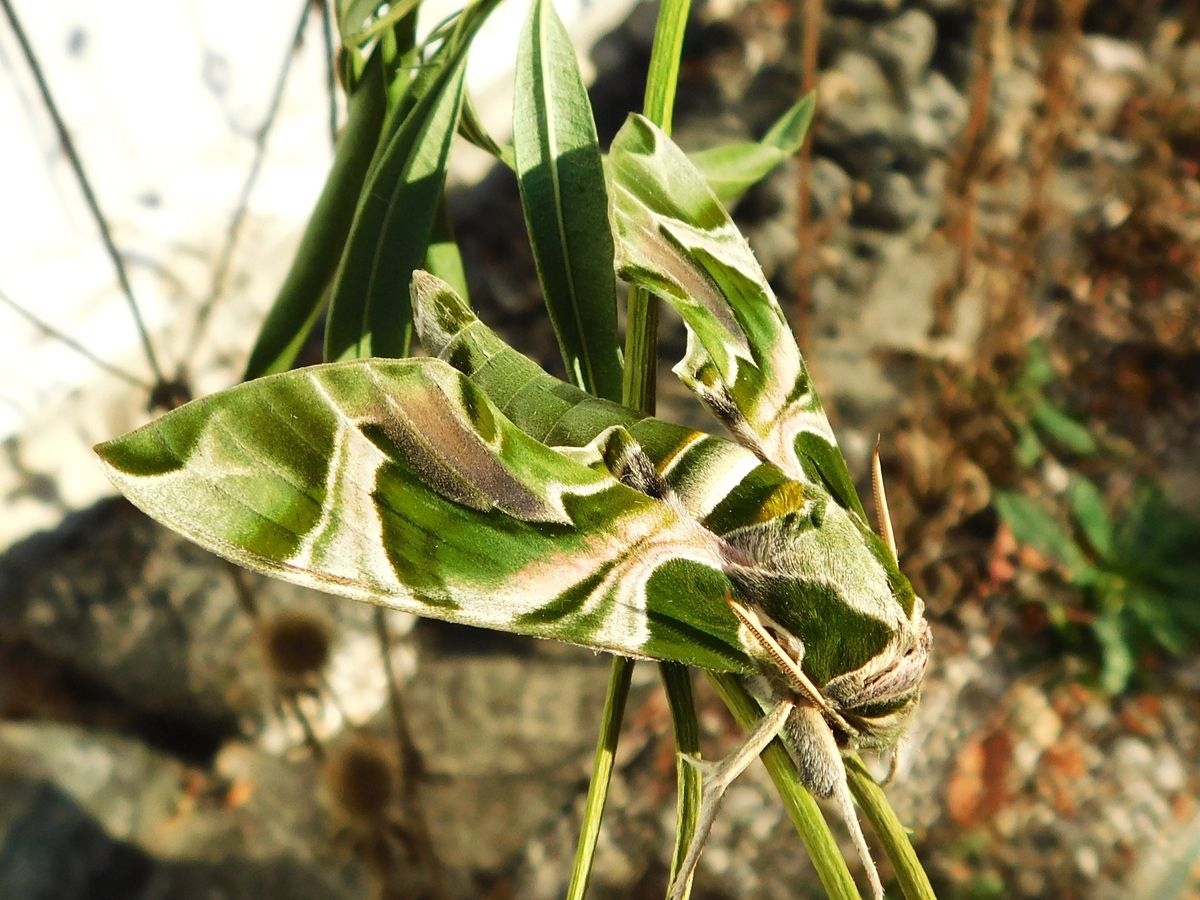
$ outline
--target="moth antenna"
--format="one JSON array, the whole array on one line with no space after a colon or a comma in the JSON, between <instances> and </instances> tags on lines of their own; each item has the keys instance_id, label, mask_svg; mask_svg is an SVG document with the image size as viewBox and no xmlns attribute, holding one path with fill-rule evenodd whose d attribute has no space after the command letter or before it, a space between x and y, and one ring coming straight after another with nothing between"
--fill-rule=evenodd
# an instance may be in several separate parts
<instances>
[{"instance_id":1,"label":"moth antenna","mask_svg":"<svg viewBox=\"0 0 1200 900\"><path fill-rule=\"evenodd\" d=\"M872 475L872 484L878 524L882 538L898 564L899 558L895 537L888 507L880 457L880 440L878 436L873 454Z\"/></svg>"},{"instance_id":2,"label":"moth antenna","mask_svg":"<svg viewBox=\"0 0 1200 900\"><path fill-rule=\"evenodd\" d=\"M750 608L739 603L726 593L726 601L732 611L775 665L779 675L783 676L797 695L803 697L851 737L857 737L859 732L840 715L821 691L808 677L796 662L770 633L757 614Z\"/></svg>"}]
</instances>

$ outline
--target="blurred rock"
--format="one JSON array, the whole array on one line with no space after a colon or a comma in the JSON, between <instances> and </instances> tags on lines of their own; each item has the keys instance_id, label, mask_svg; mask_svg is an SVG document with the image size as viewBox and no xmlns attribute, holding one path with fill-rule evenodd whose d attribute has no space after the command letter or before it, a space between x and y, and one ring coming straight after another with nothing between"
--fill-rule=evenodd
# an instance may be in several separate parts
<instances>
[{"instance_id":1,"label":"blurred rock","mask_svg":"<svg viewBox=\"0 0 1200 900\"><path fill-rule=\"evenodd\" d=\"M923 164L934 156L945 156L955 144L966 122L968 111L967 99L939 72L931 72L908 91L909 116L907 120L907 138L906 147L913 158L913 164Z\"/></svg>"},{"instance_id":2,"label":"blurred rock","mask_svg":"<svg viewBox=\"0 0 1200 900\"><path fill-rule=\"evenodd\" d=\"M891 231L901 230L913 224L921 217L922 198L915 188L911 179L897 172L887 172L872 181L869 195L866 201L855 208L855 222L860 225Z\"/></svg>"},{"instance_id":3,"label":"blurred rock","mask_svg":"<svg viewBox=\"0 0 1200 900\"><path fill-rule=\"evenodd\" d=\"M327 826L320 808L308 801L311 770L243 749L254 761L236 773L244 786L236 792L229 771L205 775L126 737L61 725L6 723L0 726L0 785L6 802L0 806L0 896L16 898L66 898L118 900L174 900L215 896L250 899L271 896L308 900L361 897L364 887L359 870L338 859L327 840Z\"/></svg>"},{"instance_id":4,"label":"blurred rock","mask_svg":"<svg viewBox=\"0 0 1200 900\"><path fill-rule=\"evenodd\" d=\"M932 58L937 39L937 30L933 19L926 13L917 9L909 9L895 18L872 29L870 36L870 46L886 72L891 76L893 83L899 90L908 90L918 83L924 75Z\"/></svg>"},{"instance_id":5,"label":"blurred rock","mask_svg":"<svg viewBox=\"0 0 1200 900\"><path fill-rule=\"evenodd\" d=\"M121 699L133 713L166 716L183 727L229 735L244 727L261 728L273 701L274 678L265 665L251 620L238 603L240 583L266 619L279 610L313 610L333 623L333 645L326 672L343 707L353 716L368 716L384 706L384 688L370 607L232 568L203 549L151 521L123 500L111 499L67 519L58 531L25 539L0 558L0 634L8 642L30 646ZM401 671L411 671L412 661L401 648L395 662ZM390 620L397 630L412 628L409 616ZM329 728L335 731L344 725L332 707Z\"/></svg>"},{"instance_id":6,"label":"blurred rock","mask_svg":"<svg viewBox=\"0 0 1200 900\"><path fill-rule=\"evenodd\" d=\"M810 186L812 215L818 217L841 216L848 210L853 184L852 180L848 174L828 158L818 157L813 160Z\"/></svg>"},{"instance_id":7,"label":"blurred rock","mask_svg":"<svg viewBox=\"0 0 1200 900\"><path fill-rule=\"evenodd\" d=\"M818 121L814 136L815 147L856 178L869 178L892 168L897 157L896 140L902 131L902 117L891 95L891 88L879 64L866 53L846 52L839 56L831 70L823 75L819 89L825 113Z\"/></svg>"},{"instance_id":8,"label":"blurred rock","mask_svg":"<svg viewBox=\"0 0 1200 900\"><path fill-rule=\"evenodd\" d=\"M1122 72L1136 74L1143 72L1147 64L1144 51L1134 42L1115 38L1107 35L1093 34L1084 38L1084 45L1093 65L1102 72Z\"/></svg>"}]
</instances>

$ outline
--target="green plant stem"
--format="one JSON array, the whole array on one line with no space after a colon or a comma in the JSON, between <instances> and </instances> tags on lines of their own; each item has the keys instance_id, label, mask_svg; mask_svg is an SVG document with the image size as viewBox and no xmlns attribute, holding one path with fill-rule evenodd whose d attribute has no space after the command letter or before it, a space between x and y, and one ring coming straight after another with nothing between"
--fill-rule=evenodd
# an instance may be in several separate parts
<instances>
[{"instance_id":1,"label":"green plant stem","mask_svg":"<svg viewBox=\"0 0 1200 900\"><path fill-rule=\"evenodd\" d=\"M892 865L906 900L933 900L935 896L932 886L917 856L906 831L888 802L881 787L875 781L857 755L849 755L845 759L850 789L859 807L863 810Z\"/></svg>"},{"instance_id":2,"label":"green plant stem","mask_svg":"<svg viewBox=\"0 0 1200 900\"><path fill-rule=\"evenodd\" d=\"M793 760L778 737L761 753L761 758L806 848L821 883L829 897L835 900L859 900L860 895L850 874L843 856L814 798L801 784ZM708 673L711 682L741 726L748 731L763 714L760 706L749 693L738 676L727 673Z\"/></svg>"},{"instance_id":3,"label":"green plant stem","mask_svg":"<svg viewBox=\"0 0 1200 900\"><path fill-rule=\"evenodd\" d=\"M618 656L613 660L581 832L567 895L568 900L579 900L585 895L611 775L613 759L632 674L633 661ZM654 412L657 353L657 301L646 292L631 287L628 298L626 348L621 399L624 405L650 415ZM647 81L643 112L669 133L683 37L691 0L663 0L659 12ZM698 729L689 676L685 667L665 664L660 669L671 711L677 749L684 754L698 750ZM700 774L687 764L677 763L678 794L676 840L672 860L672 878L694 832L699 808Z\"/></svg>"},{"instance_id":4,"label":"green plant stem","mask_svg":"<svg viewBox=\"0 0 1200 900\"><path fill-rule=\"evenodd\" d=\"M594 758L592 772L570 882L566 896L567 900L582 900L586 892L611 775L634 664L632 660L624 657L615 657L611 668L602 716L602 724Z\"/></svg>"},{"instance_id":5,"label":"green plant stem","mask_svg":"<svg viewBox=\"0 0 1200 900\"><path fill-rule=\"evenodd\" d=\"M672 128L673 108L675 99L683 40L690 9L691 0L662 0L658 16L647 77L642 113L669 135Z\"/></svg>"},{"instance_id":6,"label":"green plant stem","mask_svg":"<svg viewBox=\"0 0 1200 900\"><path fill-rule=\"evenodd\" d=\"M663 662L660 670L670 709L677 756L676 766L677 794L676 825L668 891L673 883L694 836L699 814L702 784L699 771L682 761L682 756L693 756L699 752L699 728L689 672L685 666ZM684 34L692 0L663 0L659 10L643 105L643 114L670 135ZM623 392L625 405L632 406L647 414L654 413L656 398L658 300L643 289L632 289L628 301L628 328ZM685 899L691 894L690 880L681 894Z\"/></svg>"},{"instance_id":7,"label":"green plant stem","mask_svg":"<svg viewBox=\"0 0 1200 900\"><path fill-rule=\"evenodd\" d=\"M699 725L696 715L690 670L685 666L673 663L661 663L660 671L672 716L673 732L677 754L691 756L698 754L700 748ZM678 760L676 764L677 786L677 800L675 842L670 871L670 883L673 883L686 855L696 830L701 798L702 783L698 770ZM691 891L689 885L684 895Z\"/></svg>"},{"instance_id":8,"label":"green plant stem","mask_svg":"<svg viewBox=\"0 0 1200 900\"><path fill-rule=\"evenodd\" d=\"M671 131L680 57L686 24L690 8L690 0L663 0L659 11L644 97L643 114L669 135ZM655 383L657 351L658 301L647 290L632 288L628 292L624 395L625 405L647 413L653 413L656 398Z\"/></svg>"}]
</instances>

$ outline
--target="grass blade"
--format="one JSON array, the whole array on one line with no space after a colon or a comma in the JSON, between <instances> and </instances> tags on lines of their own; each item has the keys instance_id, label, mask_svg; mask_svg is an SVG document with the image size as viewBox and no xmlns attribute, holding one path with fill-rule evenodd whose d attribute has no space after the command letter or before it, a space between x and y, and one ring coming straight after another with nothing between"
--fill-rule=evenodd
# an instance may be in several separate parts
<instances>
[{"instance_id":1,"label":"grass blade","mask_svg":"<svg viewBox=\"0 0 1200 900\"><path fill-rule=\"evenodd\" d=\"M631 659L614 657L600 736L568 897L577 900L583 896L595 851L600 819L607 796L611 768L602 769L602 756L614 750L621 722L618 710L623 710L633 666ZM622 403L646 413L653 413L655 404L654 379L657 360L657 303L648 292L631 287L628 305L627 351L621 389ZM691 0L664 0L659 10L644 105L645 114L669 130L683 36ZM699 808L700 786L699 773L685 764L677 762L678 803L675 851L672 858L672 875L695 829ZM678 750L692 753L699 745L687 735L699 735L689 681L686 696L680 685L685 677L665 666L662 673L673 717Z\"/></svg>"},{"instance_id":2,"label":"grass blade","mask_svg":"<svg viewBox=\"0 0 1200 900\"><path fill-rule=\"evenodd\" d=\"M243 375L243 381L286 370L293 365L318 318L349 234L358 197L378 142L387 103L381 54L378 47L371 57L360 81L350 96L347 122L338 142L330 172L299 245L291 267L264 322Z\"/></svg>"},{"instance_id":3,"label":"grass blade","mask_svg":"<svg viewBox=\"0 0 1200 900\"><path fill-rule=\"evenodd\" d=\"M616 286L605 177L591 109L570 39L548 0L535 0L524 28L518 49L514 117L514 153L523 211L545 299L567 369L578 385L600 396L616 400L622 385L615 299Z\"/></svg>"}]
</instances>

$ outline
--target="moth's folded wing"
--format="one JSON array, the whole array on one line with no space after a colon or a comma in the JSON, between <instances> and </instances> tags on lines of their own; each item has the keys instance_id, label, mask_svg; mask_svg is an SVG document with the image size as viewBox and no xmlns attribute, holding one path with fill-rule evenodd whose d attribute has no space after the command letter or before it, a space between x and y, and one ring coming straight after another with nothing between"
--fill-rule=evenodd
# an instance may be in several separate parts
<instances>
[{"instance_id":1,"label":"moth's folded wing","mask_svg":"<svg viewBox=\"0 0 1200 900\"><path fill-rule=\"evenodd\" d=\"M610 155L612 211L619 275L661 296L678 310L689 328L687 355L674 370L740 440L794 479L822 484L844 507L864 515L843 457L782 310L748 244L698 170L669 138L648 120L634 114L614 139Z\"/></svg>"},{"instance_id":2,"label":"moth's folded wing","mask_svg":"<svg viewBox=\"0 0 1200 900\"><path fill-rule=\"evenodd\" d=\"M180 407L147 426L96 447L113 481L126 496L153 517L214 552L251 569L349 597L441 619L571 642L617 653L673 660L715 669L747 670L750 664L738 644L736 623L723 600L731 585L722 572L717 539L671 508L622 485L608 474L568 459L519 431L467 378L438 360L360 360L304 369L251 382Z\"/></svg>"}]
</instances>

